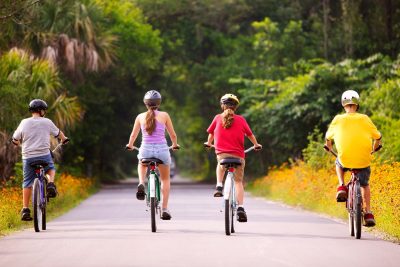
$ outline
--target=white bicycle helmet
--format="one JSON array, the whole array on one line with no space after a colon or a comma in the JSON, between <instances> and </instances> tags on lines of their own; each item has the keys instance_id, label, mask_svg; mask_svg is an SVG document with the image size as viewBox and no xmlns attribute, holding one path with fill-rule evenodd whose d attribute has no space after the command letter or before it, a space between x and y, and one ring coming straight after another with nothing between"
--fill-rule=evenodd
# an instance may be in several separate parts
<instances>
[{"instance_id":1,"label":"white bicycle helmet","mask_svg":"<svg viewBox=\"0 0 400 267\"><path fill-rule=\"evenodd\" d=\"M358 93L356 91L352 90L347 90L342 94L341 101L343 107L347 105L353 104L358 106L359 105L359 101L360 97Z\"/></svg>"}]
</instances>

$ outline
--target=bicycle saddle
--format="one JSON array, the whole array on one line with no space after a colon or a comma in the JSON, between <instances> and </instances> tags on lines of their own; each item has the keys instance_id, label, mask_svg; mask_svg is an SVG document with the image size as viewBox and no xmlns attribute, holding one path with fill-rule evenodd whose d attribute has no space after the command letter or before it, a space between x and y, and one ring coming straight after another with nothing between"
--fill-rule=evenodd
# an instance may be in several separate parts
<instances>
[{"instance_id":1,"label":"bicycle saddle","mask_svg":"<svg viewBox=\"0 0 400 267\"><path fill-rule=\"evenodd\" d=\"M157 158L143 158L142 160L141 158L141 163L144 164L148 164L152 162L155 162L157 164L163 164L163 161Z\"/></svg>"},{"instance_id":2,"label":"bicycle saddle","mask_svg":"<svg viewBox=\"0 0 400 267\"><path fill-rule=\"evenodd\" d=\"M242 164L240 159L236 158L225 158L220 161L220 165L227 165L231 164L237 166L241 165Z\"/></svg>"},{"instance_id":3,"label":"bicycle saddle","mask_svg":"<svg viewBox=\"0 0 400 267\"><path fill-rule=\"evenodd\" d=\"M44 161L40 160L36 161L35 161L31 163L30 162L30 166L36 169L38 169L42 167L44 168L45 167L49 164L48 163Z\"/></svg>"}]
</instances>

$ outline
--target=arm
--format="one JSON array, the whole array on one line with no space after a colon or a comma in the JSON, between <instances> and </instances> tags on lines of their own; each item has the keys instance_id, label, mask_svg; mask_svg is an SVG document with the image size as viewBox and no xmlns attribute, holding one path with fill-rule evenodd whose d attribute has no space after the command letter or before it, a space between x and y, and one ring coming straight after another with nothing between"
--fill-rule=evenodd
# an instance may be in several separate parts
<instances>
[{"instance_id":1,"label":"arm","mask_svg":"<svg viewBox=\"0 0 400 267\"><path fill-rule=\"evenodd\" d=\"M382 144L381 140L382 138L382 134L381 137L378 139L374 139L373 144L373 152L377 151L381 148Z\"/></svg>"},{"instance_id":2,"label":"arm","mask_svg":"<svg viewBox=\"0 0 400 267\"><path fill-rule=\"evenodd\" d=\"M332 148L333 144L332 140L326 139L325 138L325 143L324 147L326 150L326 148L330 149L327 151L332 151L333 147Z\"/></svg>"},{"instance_id":3,"label":"arm","mask_svg":"<svg viewBox=\"0 0 400 267\"><path fill-rule=\"evenodd\" d=\"M60 130L58 137L58 138L62 140L61 141L64 145L64 142L66 143L69 141L66 140L68 140L68 136L67 138L64 133ZM65 141L67 141L67 142L66 142Z\"/></svg>"},{"instance_id":4,"label":"arm","mask_svg":"<svg viewBox=\"0 0 400 267\"><path fill-rule=\"evenodd\" d=\"M256 137L254 135L250 135L249 137L248 135L248 139L253 143L255 150L261 149L262 147L262 145L258 143Z\"/></svg>"},{"instance_id":5,"label":"arm","mask_svg":"<svg viewBox=\"0 0 400 267\"><path fill-rule=\"evenodd\" d=\"M135 120L133 128L129 139L129 143L126 146L130 148L131 149L133 149L134 144L140 131L140 123L139 116L141 115L138 115Z\"/></svg>"},{"instance_id":6,"label":"arm","mask_svg":"<svg viewBox=\"0 0 400 267\"><path fill-rule=\"evenodd\" d=\"M207 142L205 144L210 147L211 147L214 139L214 135L210 133L209 134L207 140Z\"/></svg>"},{"instance_id":7,"label":"arm","mask_svg":"<svg viewBox=\"0 0 400 267\"><path fill-rule=\"evenodd\" d=\"M166 128L172 143L172 147L179 147L178 143L177 142L177 136L174 130L174 128L170 116L166 113L167 118L166 119Z\"/></svg>"}]
</instances>

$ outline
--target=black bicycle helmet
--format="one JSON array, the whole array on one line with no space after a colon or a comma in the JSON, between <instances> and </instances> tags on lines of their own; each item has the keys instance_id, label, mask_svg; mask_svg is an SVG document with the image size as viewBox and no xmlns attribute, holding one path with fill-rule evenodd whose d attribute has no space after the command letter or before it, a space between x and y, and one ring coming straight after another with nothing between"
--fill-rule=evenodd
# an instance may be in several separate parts
<instances>
[{"instance_id":1,"label":"black bicycle helmet","mask_svg":"<svg viewBox=\"0 0 400 267\"><path fill-rule=\"evenodd\" d=\"M42 110L47 110L48 108L48 106L46 102L40 99L33 99L29 104L29 111L32 112L40 112Z\"/></svg>"},{"instance_id":2,"label":"black bicycle helmet","mask_svg":"<svg viewBox=\"0 0 400 267\"><path fill-rule=\"evenodd\" d=\"M162 99L161 95L158 91L154 90L149 90L145 95L143 100L144 104L150 107L158 107L161 103L161 99Z\"/></svg>"}]
</instances>

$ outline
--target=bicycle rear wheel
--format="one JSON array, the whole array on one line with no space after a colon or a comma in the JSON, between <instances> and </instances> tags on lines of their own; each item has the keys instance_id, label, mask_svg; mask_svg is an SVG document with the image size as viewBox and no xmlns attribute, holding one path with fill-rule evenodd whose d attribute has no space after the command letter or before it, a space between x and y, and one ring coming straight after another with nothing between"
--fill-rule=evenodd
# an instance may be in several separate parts
<instances>
[{"instance_id":1,"label":"bicycle rear wheel","mask_svg":"<svg viewBox=\"0 0 400 267\"><path fill-rule=\"evenodd\" d=\"M356 239L360 239L361 238L362 218L362 202L361 191L359 182L356 182L355 187L355 189L353 195L354 199L353 200L354 220L355 235Z\"/></svg>"},{"instance_id":2,"label":"bicycle rear wheel","mask_svg":"<svg viewBox=\"0 0 400 267\"><path fill-rule=\"evenodd\" d=\"M350 236L354 236L355 235L354 230L354 216L352 212L352 211L349 210L348 213L349 228L349 232Z\"/></svg>"},{"instance_id":3,"label":"bicycle rear wheel","mask_svg":"<svg viewBox=\"0 0 400 267\"><path fill-rule=\"evenodd\" d=\"M151 197L150 200L151 217L151 228L152 232L156 232L156 199L155 197Z\"/></svg>"},{"instance_id":4,"label":"bicycle rear wheel","mask_svg":"<svg viewBox=\"0 0 400 267\"><path fill-rule=\"evenodd\" d=\"M231 202L231 198L225 200L225 229L226 235L230 235L231 233L231 227L233 227L233 215Z\"/></svg>"},{"instance_id":5,"label":"bicycle rear wheel","mask_svg":"<svg viewBox=\"0 0 400 267\"><path fill-rule=\"evenodd\" d=\"M38 178L37 177L34 181L33 188L33 201L32 199L33 205L33 216L34 226L35 232L40 232L40 227L44 226L42 224L43 215L40 203L40 182Z\"/></svg>"}]
</instances>

